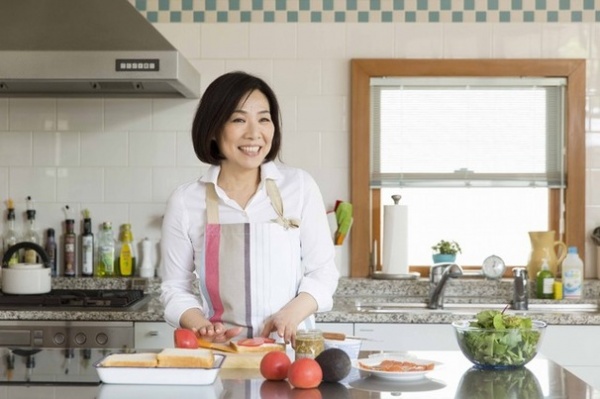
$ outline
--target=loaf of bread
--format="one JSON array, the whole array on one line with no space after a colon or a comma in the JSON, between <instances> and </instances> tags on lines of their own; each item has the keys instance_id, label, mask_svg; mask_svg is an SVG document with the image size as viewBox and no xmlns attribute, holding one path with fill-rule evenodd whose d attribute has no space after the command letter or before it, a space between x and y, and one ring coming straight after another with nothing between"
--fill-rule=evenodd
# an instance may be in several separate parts
<instances>
[{"instance_id":1,"label":"loaf of bread","mask_svg":"<svg viewBox=\"0 0 600 399\"><path fill-rule=\"evenodd\" d=\"M110 354L102 361L101 365L105 367L156 367L158 363L156 353L118 353L114 354Z\"/></svg>"},{"instance_id":2,"label":"loaf of bread","mask_svg":"<svg viewBox=\"0 0 600 399\"><path fill-rule=\"evenodd\" d=\"M198 349L171 348L167 348L158 353L157 356L158 362L157 367L168 367L191 368L209 368L213 366L215 358L212 350L200 348Z\"/></svg>"}]
</instances>

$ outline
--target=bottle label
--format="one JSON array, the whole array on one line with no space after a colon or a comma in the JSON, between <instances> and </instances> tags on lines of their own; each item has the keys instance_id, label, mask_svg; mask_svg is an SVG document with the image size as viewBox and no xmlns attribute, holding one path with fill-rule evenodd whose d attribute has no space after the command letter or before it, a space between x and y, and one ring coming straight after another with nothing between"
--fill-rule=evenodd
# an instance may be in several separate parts
<instances>
[{"instance_id":1,"label":"bottle label","mask_svg":"<svg viewBox=\"0 0 600 399\"><path fill-rule=\"evenodd\" d=\"M101 264L101 268L103 268L105 275L110 276L114 276L114 248L110 247L99 247L98 250L99 261Z\"/></svg>"},{"instance_id":2,"label":"bottle label","mask_svg":"<svg viewBox=\"0 0 600 399\"><path fill-rule=\"evenodd\" d=\"M26 249L24 252L24 263L30 264L34 264L39 263L38 260L38 255L36 251L32 249Z\"/></svg>"},{"instance_id":3,"label":"bottle label","mask_svg":"<svg viewBox=\"0 0 600 399\"><path fill-rule=\"evenodd\" d=\"M582 271L578 269L568 269L563 271L563 293L565 297L577 297L581 295L582 287Z\"/></svg>"},{"instance_id":4,"label":"bottle label","mask_svg":"<svg viewBox=\"0 0 600 399\"><path fill-rule=\"evenodd\" d=\"M544 279L543 280L543 294L553 295L555 278L546 278Z\"/></svg>"},{"instance_id":5,"label":"bottle label","mask_svg":"<svg viewBox=\"0 0 600 399\"><path fill-rule=\"evenodd\" d=\"M70 235L65 237L64 256L64 275L67 276L71 276L71 277L76 275L75 256L75 237Z\"/></svg>"},{"instance_id":6,"label":"bottle label","mask_svg":"<svg viewBox=\"0 0 600 399\"><path fill-rule=\"evenodd\" d=\"M119 259L119 264L121 276L131 276L133 269L131 248L128 243L124 243L122 246Z\"/></svg>"},{"instance_id":7,"label":"bottle label","mask_svg":"<svg viewBox=\"0 0 600 399\"><path fill-rule=\"evenodd\" d=\"M93 236L82 236L82 275L89 276L93 275Z\"/></svg>"}]
</instances>

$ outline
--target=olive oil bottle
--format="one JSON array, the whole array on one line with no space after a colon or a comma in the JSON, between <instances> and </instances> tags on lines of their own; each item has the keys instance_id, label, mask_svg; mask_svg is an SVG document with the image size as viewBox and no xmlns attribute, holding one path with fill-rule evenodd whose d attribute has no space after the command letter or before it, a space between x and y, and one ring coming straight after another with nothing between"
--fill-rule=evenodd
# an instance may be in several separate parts
<instances>
[{"instance_id":1,"label":"olive oil bottle","mask_svg":"<svg viewBox=\"0 0 600 399\"><path fill-rule=\"evenodd\" d=\"M133 240L133 235L130 224L123 224L120 229L119 240L119 246L117 254L117 265L120 276L125 277L130 277L135 275L136 261L136 249Z\"/></svg>"}]
</instances>

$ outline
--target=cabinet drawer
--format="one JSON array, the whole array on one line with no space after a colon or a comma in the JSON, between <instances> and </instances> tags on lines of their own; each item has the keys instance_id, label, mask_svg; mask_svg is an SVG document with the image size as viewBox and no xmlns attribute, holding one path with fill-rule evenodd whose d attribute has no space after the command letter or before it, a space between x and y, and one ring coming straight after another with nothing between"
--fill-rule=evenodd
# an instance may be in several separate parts
<instances>
[{"instance_id":1,"label":"cabinet drawer","mask_svg":"<svg viewBox=\"0 0 600 399\"><path fill-rule=\"evenodd\" d=\"M168 348L174 346L174 340L173 336L174 332L174 328L163 322L137 322L134 324L135 342L135 348L154 349Z\"/></svg>"}]
</instances>

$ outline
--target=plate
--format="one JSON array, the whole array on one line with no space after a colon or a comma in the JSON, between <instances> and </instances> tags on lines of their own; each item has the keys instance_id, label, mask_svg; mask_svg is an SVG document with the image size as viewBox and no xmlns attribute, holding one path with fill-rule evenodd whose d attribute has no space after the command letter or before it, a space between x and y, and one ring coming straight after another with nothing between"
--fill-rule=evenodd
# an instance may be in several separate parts
<instances>
[{"instance_id":1,"label":"plate","mask_svg":"<svg viewBox=\"0 0 600 399\"><path fill-rule=\"evenodd\" d=\"M426 374L438 369L442 364L442 363L426 359L421 359L408 356L410 357L376 357L359 359L353 360L352 367L358 369L362 377L371 376L381 379L395 381L409 381L424 378ZM380 364L383 360L408 361L417 364L428 364L433 363L435 367L431 370L398 372L384 371L373 370L361 367L361 363L367 366L374 366Z\"/></svg>"},{"instance_id":2,"label":"plate","mask_svg":"<svg viewBox=\"0 0 600 399\"><path fill-rule=\"evenodd\" d=\"M370 376L358 379L349 382L348 385L354 388L367 391L380 392L418 392L439 390L447 386L444 382L436 379L432 379L427 377L404 381L391 380L381 379L375 376Z\"/></svg>"},{"instance_id":3,"label":"plate","mask_svg":"<svg viewBox=\"0 0 600 399\"><path fill-rule=\"evenodd\" d=\"M94 366L102 382L108 384L126 384L165 385L210 385L215 381L222 365L225 359L225 355L215 354L215 360L212 368L196 368L142 367L111 367L101 366L104 358L94 364Z\"/></svg>"}]
</instances>

